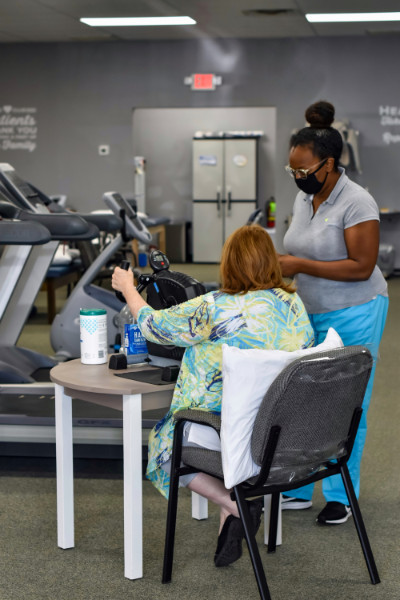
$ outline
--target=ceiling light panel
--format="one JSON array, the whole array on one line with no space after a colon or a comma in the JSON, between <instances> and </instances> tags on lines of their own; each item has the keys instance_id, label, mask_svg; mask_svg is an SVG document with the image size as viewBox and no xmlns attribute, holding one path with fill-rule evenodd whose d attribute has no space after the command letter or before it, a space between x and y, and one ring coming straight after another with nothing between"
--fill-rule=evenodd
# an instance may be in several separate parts
<instances>
[{"instance_id":1,"label":"ceiling light panel","mask_svg":"<svg viewBox=\"0 0 400 600\"><path fill-rule=\"evenodd\" d=\"M400 21L400 12L382 12L368 13L310 13L305 15L306 19L311 23L343 23L350 22L348 23L367 22L387 22Z\"/></svg>"},{"instance_id":2,"label":"ceiling light panel","mask_svg":"<svg viewBox=\"0 0 400 600\"><path fill-rule=\"evenodd\" d=\"M174 26L195 25L196 21L187 16L164 16L162 17L124 17L102 18L80 18L81 22L90 26L97 27L118 27L125 26L129 27L144 26Z\"/></svg>"}]
</instances>

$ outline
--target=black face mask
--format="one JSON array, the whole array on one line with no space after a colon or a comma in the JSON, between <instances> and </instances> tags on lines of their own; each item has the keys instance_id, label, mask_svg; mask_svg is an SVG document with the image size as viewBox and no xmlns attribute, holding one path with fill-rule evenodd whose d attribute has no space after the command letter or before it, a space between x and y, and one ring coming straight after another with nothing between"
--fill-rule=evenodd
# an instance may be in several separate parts
<instances>
[{"instance_id":1,"label":"black face mask","mask_svg":"<svg viewBox=\"0 0 400 600\"><path fill-rule=\"evenodd\" d=\"M318 194L322 189L327 179L328 173L326 175L323 181L321 182L316 178L315 173L327 162L327 158L314 172L308 175L306 179L294 178L295 182L298 188L307 194L314 195Z\"/></svg>"}]
</instances>

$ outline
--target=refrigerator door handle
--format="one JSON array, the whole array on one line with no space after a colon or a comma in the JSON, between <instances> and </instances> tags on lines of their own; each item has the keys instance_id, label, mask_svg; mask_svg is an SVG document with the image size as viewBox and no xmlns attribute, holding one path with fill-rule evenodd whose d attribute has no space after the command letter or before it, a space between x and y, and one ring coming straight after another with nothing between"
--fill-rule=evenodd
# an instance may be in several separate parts
<instances>
[{"instance_id":1,"label":"refrigerator door handle","mask_svg":"<svg viewBox=\"0 0 400 600\"><path fill-rule=\"evenodd\" d=\"M229 214L231 210L232 192L230 188L231 187L227 187L227 210Z\"/></svg>"},{"instance_id":2,"label":"refrigerator door handle","mask_svg":"<svg viewBox=\"0 0 400 600\"><path fill-rule=\"evenodd\" d=\"M221 214L221 190L219 186L217 189L217 205L218 215L220 218Z\"/></svg>"}]
</instances>

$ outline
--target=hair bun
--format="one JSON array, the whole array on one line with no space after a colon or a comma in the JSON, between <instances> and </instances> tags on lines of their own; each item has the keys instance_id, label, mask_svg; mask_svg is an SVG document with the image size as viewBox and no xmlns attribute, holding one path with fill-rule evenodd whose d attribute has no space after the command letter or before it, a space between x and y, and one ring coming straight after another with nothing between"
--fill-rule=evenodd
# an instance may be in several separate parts
<instances>
[{"instance_id":1,"label":"hair bun","mask_svg":"<svg viewBox=\"0 0 400 600\"><path fill-rule=\"evenodd\" d=\"M332 124L334 120L335 113L335 109L333 105L326 101L318 101L307 108L305 115L306 120L312 128L329 128Z\"/></svg>"}]
</instances>

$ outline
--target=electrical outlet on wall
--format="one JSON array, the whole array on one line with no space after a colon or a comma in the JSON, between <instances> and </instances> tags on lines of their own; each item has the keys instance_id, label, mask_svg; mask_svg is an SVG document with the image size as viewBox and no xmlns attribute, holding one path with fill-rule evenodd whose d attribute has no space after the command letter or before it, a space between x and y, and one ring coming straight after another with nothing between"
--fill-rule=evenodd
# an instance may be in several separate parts
<instances>
[{"instance_id":1,"label":"electrical outlet on wall","mask_svg":"<svg viewBox=\"0 0 400 600\"><path fill-rule=\"evenodd\" d=\"M100 156L105 156L110 154L110 146L108 145L104 145L104 144L98 146L98 152Z\"/></svg>"}]
</instances>

